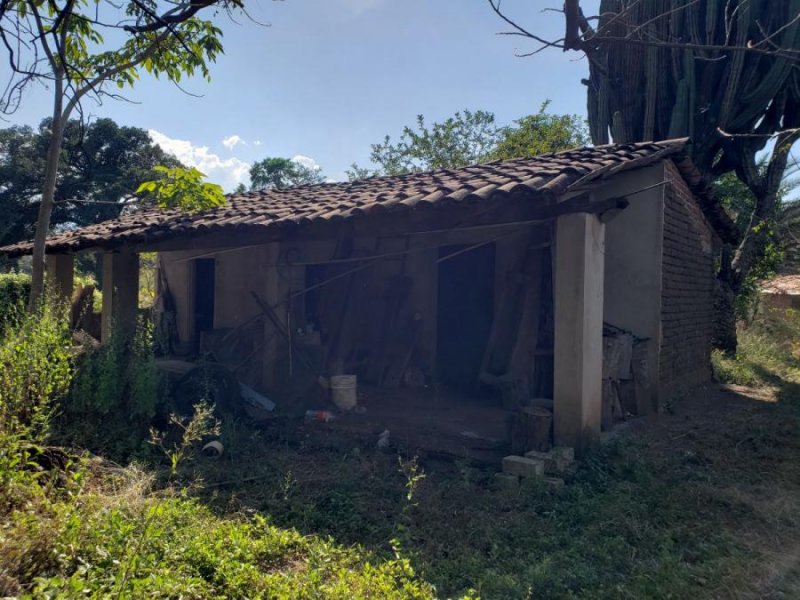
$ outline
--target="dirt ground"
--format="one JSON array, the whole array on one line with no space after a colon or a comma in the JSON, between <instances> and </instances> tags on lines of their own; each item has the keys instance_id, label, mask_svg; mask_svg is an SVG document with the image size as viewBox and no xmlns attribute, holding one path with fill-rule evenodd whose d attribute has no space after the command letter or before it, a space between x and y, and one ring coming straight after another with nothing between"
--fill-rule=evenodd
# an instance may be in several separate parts
<instances>
[{"instance_id":1,"label":"dirt ground","mask_svg":"<svg viewBox=\"0 0 800 600\"><path fill-rule=\"evenodd\" d=\"M295 528L305 534L329 536L340 543L361 545L380 554L394 551L388 540L399 537L415 568L448 598L473 588L484 598L518 598L533 590L533 598L800 598L800 405L794 383L776 382L775 386L750 387L712 384L696 389L664 407L663 414L628 421L606 437L604 447L580 462L578 470L559 494L528 488L511 497L492 486L495 467L463 457L449 458L395 447L389 452L376 451L374 436L358 437L335 424L286 422L255 431L244 425L222 433L232 453L213 465L200 463L188 479L203 481L199 495L222 513L256 511L282 526ZM425 476L414 483L413 501L405 499L409 483L417 471Z\"/></svg>"},{"instance_id":2,"label":"dirt ground","mask_svg":"<svg viewBox=\"0 0 800 600\"><path fill-rule=\"evenodd\" d=\"M797 409L795 395L797 386L783 381L780 386L751 387L736 385L712 384L696 389L666 407L666 414L630 421L617 435L636 437L642 443L653 461L684 458L687 478L698 479L696 485L705 487L729 501L746 506L756 518L743 522L735 510L729 517L730 529L741 544L753 550L752 580L748 590L730 589L725 597L785 599L800 598L800 413Z\"/></svg>"}]
</instances>

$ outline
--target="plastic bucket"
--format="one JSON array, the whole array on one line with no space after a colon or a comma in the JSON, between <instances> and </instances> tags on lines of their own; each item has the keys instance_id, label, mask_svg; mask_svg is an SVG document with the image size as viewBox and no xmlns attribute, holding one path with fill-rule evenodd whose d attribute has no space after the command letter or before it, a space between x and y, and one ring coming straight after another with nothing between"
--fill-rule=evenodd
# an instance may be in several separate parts
<instances>
[{"instance_id":1,"label":"plastic bucket","mask_svg":"<svg viewBox=\"0 0 800 600\"><path fill-rule=\"evenodd\" d=\"M357 379L356 375L335 375L330 377L330 383L332 402L342 411L348 411L354 409L357 403Z\"/></svg>"}]
</instances>

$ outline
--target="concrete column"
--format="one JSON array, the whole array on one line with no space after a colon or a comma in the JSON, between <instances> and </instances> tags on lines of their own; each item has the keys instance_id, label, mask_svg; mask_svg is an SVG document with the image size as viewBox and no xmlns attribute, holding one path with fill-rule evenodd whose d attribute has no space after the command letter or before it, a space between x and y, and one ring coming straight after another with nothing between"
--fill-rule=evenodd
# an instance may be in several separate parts
<instances>
[{"instance_id":1,"label":"concrete column","mask_svg":"<svg viewBox=\"0 0 800 600\"><path fill-rule=\"evenodd\" d=\"M70 301L72 297L74 282L74 256L71 254L47 254L45 260L47 282L50 289L56 294L58 298Z\"/></svg>"},{"instance_id":2,"label":"concrete column","mask_svg":"<svg viewBox=\"0 0 800 600\"><path fill-rule=\"evenodd\" d=\"M123 252L118 253L106 252L103 257L103 287L102 324L101 339L104 344L110 340L113 330L117 329L130 332L135 330L138 305L139 279L139 258L137 253Z\"/></svg>"},{"instance_id":3,"label":"concrete column","mask_svg":"<svg viewBox=\"0 0 800 600\"><path fill-rule=\"evenodd\" d=\"M274 314L284 326L285 324L287 306L285 302L288 294L288 281L279 275L277 265L281 258L281 247L279 243L270 243L265 245L265 261L267 266L264 271L264 286L260 294L264 302L271 307L277 307ZM281 357L287 350L286 341L276 328L271 319L265 317L264 324L265 345L263 351L263 364L262 385L268 390L273 390L280 382L278 364Z\"/></svg>"},{"instance_id":4,"label":"concrete column","mask_svg":"<svg viewBox=\"0 0 800 600\"><path fill-rule=\"evenodd\" d=\"M555 329L554 352L554 432L556 444L582 449L590 445L600 435L602 392L602 337L603 315L605 226L595 215L580 213L559 217L557 222L554 307Z\"/></svg>"}]
</instances>

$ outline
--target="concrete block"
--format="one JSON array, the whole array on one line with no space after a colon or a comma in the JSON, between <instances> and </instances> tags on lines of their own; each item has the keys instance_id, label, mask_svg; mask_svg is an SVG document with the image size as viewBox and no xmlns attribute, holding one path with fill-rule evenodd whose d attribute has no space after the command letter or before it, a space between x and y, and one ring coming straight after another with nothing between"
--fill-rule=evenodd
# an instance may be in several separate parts
<instances>
[{"instance_id":1,"label":"concrete block","mask_svg":"<svg viewBox=\"0 0 800 600\"><path fill-rule=\"evenodd\" d=\"M532 450L525 453L524 456L531 459L543 461L545 473L549 473L555 471L556 467L556 462L553 456L548 452L544 452Z\"/></svg>"},{"instance_id":2,"label":"concrete block","mask_svg":"<svg viewBox=\"0 0 800 600\"><path fill-rule=\"evenodd\" d=\"M559 490L564 487L565 483L563 479L559 478L551 477L546 477L544 480L545 484L549 490L554 491Z\"/></svg>"},{"instance_id":3,"label":"concrete block","mask_svg":"<svg viewBox=\"0 0 800 600\"><path fill-rule=\"evenodd\" d=\"M519 476L506 473L495 473L495 485L497 489L505 491L518 491L520 482Z\"/></svg>"},{"instance_id":4,"label":"concrete block","mask_svg":"<svg viewBox=\"0 0 800 600\"><path fill-rule=\"evenodd\" d=\"M560 473L567 469L574 461L574 449L570 447L562 447L556 447L550 450L549 454L552 458L554 462L554 470Z\"/></svg>"},{"instance_id":5,"label":"concrete block","mask_svg":"<svg viewBox=\"0 0 800 600\"><path fill-rule=\"evenodd\" d=\"M504 457L502 463L504 473L516 475L523 477L541 477L544 475L545 465L543 461L535 459L512 455Z\"/></svg>"}]
</instances>

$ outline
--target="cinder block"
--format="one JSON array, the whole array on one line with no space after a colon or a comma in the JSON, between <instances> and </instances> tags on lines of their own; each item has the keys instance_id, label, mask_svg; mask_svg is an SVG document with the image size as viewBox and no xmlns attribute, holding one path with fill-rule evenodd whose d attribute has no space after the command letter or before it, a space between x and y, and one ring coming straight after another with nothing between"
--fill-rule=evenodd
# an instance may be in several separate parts
<instances>
[{"instance_id":1,"label":"cinder block","mask_svg":"<svg viewBox=\"0 0 800 600\"><path fill-rule=\"evenodd\" d=\"M569 447L556 447L551 449L549 453L554 462L554 471L560 473L566 470L574 461L574 449Z\"/></svg>"},{"instance_id":2,"label":"cinder block","mask_svg":"<svg viewBox=\"0 0 800 600\"><path fill-rule=\"evenodd\" d=\"M507 491L518 491L520 482L519 476L506 473L495 473L495 484L497 489Z\"/></svg>"},{"instance_id":3,"label":"cinder block","mask_svg":"<svg viewBox=\"0 0 800 600\"><path fill-rule=\"evenodd\" d=\"M553 456L548 452L544 452L533 450L525 453L524 456L531 459L543 461L545 473L553 472L556 468L556 462Z\"/></svg>"},{"instance_id":4,"label":"cinder block","mask_svg":"<svg viewBox=\"0 0 800 600\"><path fill-rule=\"evenodd\" d=\"M574 461L574 449L570 447L558 446L550 449L550 454L554 457L559 457L565 460Z\"/></svg>"},{"instance_id":5,"label":"cinder block","mask_svg":"<svg viewBox=\"0 0 800 600\"><path fill-rule=\"evenodd\" d=\"M504 457L502 463L504 473L516 475L523 477L542 477L544 474L544 462L540 460L512 455Z\"/></svg>"},{"instance_id":6,"label":"cinder block","mask_svg":"<svg viewBox=\"0 0 800 600\"><path fill-rule=\"evenodd\" d=\"M554 491L559 490L564 487L565 483L563 479L559 478L551 477L546 477L544 480L545 484L549 490Z\"/></svg>"}]
</instances>

